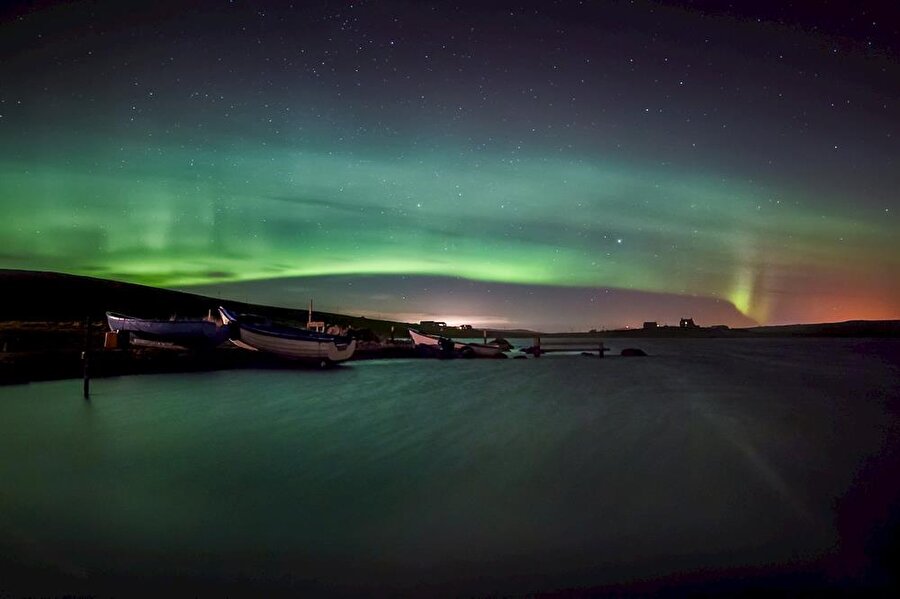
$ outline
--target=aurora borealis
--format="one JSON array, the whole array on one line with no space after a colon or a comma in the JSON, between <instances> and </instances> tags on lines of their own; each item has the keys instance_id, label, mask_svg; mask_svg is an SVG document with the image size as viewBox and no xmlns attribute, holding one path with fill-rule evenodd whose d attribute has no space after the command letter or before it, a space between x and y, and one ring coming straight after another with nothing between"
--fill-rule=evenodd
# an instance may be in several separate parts
<instances>
[{"instance_id":1,"label":"aurora borealis","mask_svg":"<svg viewBox=\"0 0 900 599\"><path fill-rule=\"evenodd\" d=\"M297 306L316 296L324 310L523 326L615 326L675 318L689 310L703 324L790 323L900 317L900 249L896 224L900 178L900 51L893 10L840 3L807 15L768 3L726 11L714 3L600 2L390 2L184 3L44 3L3 13L0 41L0 267L62 271Z\"/></svg>"}]
</instances>

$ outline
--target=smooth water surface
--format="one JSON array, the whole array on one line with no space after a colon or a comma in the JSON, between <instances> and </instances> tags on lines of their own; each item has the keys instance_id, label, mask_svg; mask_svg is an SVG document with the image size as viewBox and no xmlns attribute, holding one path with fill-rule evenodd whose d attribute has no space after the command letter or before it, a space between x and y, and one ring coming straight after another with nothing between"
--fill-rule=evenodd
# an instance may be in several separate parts
<instances>
[{"instance_id":1,"label":"smooth water surface","mask_svg":"<svg viewBox=\"0 0 900 599\"><path fill-rule=\"evenodd\" d=\"M356 362L328 371L265 370L121 377L94 381L92 400L81 400L79 380L0 388L0 543L4 570L22 575L17 588L91 589L93 584L194 583L329 592L519 593L654 580L681 580L692 573L802 574L823 585L888 585L883 560L897 531L898 398L898 340L611 340L614 351L633 344L653 354L646 358L547 356L537 360L408 360Z\"/></svg>"}]
</instances>

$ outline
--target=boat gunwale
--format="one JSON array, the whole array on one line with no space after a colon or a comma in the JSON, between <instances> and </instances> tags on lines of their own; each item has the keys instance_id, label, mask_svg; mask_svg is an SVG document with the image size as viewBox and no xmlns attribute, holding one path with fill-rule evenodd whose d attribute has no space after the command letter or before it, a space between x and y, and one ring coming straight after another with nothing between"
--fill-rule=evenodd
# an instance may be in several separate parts
<instances>
[{"instance_id":1,"label":"boat gunwale","mask_svg":"<svg viewBox=\"0 0 900 599\"><path fill-rule=\"evenodd\" d=\"M126 315L121 313L113 312L106 312L107 318L112 318L127 321L168 324L202 323L219 326L217 322L201 317L177 318L174 320L170 319L152 318L144 318Z\"/></svg>"},{"instance_id":2,"label":"boat gunwale","mask_svg":"<svg viewBox=\"0 0 900 599\"><path fill-rule=\"evenodd\" d=\"M276 325L252 325L237 321L239 327L258 334L273 337L291 340L306 341L324 343L349 343L351 339L350 337L332 335L325 333L320 333L311 331L307 333L301 329L296 329L289 327L283 327Z\"/></svg>"}]
</instances>

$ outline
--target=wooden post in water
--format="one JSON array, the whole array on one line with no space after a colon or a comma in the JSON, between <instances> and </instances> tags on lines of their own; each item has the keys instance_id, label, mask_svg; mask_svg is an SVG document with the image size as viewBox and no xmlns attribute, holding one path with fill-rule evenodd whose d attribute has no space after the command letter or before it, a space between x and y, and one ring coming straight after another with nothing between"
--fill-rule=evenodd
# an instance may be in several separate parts
<instances>
[{"instance_id":1,"label":"wooden post in water","mask_svg":"<svg viewBox=\"0 0 900 599\"><path fill-rule=\"evenodd\" d=\"M599 359L604 357L604 353L606 350L602 341L599 344L599 350L598 355Z\"/></svg>"},{"instance_id":2,"label":"wooden post in water","mask_svg":"<svg viewBox=\"0 0 900 599\"><path fill-rule=\"evenodd\" d=\"M487 344L487 339L488 335L487 334L487 329L483 330L483 340L484 344Z\"/></svg>"},{"instance_id":3,"label":"wooden post in water","mask_svg":"<svg viewBox=\"0 0 900 599\"><path fill-rule=\"evenodd\" d=\"M540 343L540 336L536 336L533 340L533 354L535 358L539 358L541 354Z\"/></svg>"},{"instance_id":4,"label":"wooden post in water","mask_svg":"<svg viewBox=\"0 0 900 599\"><path fill-rule=\"evenodd\" d=\"M84 339L84 351L82 352L83 372L83 396L86 400L90 398L90 372L89 368L90 358L90 345L91 323L90 316L86 316L84 323L85 336Z\"/></svg>"}]
</instances>

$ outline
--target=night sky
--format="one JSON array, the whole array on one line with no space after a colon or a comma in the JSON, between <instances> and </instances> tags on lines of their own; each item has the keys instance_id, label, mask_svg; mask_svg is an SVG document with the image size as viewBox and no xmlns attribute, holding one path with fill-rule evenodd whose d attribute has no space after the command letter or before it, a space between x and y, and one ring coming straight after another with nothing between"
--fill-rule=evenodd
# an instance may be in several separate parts
<instances>
[{"instance_id":1,"label":"night sky","mask_svg":"<svg viewBox=\"0 0 900 599\"><path fill-rule=\"evenodd\" d=\"M900 201L900 10L884 2L747 3L679 2L329 2L145 2L32 3L0 13L0 267L62 271L299 307L313 297L321 309L414 320L427 318L486 325L570 328L611 327L692 316L701 324L791 323L900 317Z\"/></svg>"}]
</instances>

